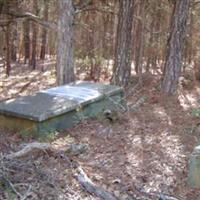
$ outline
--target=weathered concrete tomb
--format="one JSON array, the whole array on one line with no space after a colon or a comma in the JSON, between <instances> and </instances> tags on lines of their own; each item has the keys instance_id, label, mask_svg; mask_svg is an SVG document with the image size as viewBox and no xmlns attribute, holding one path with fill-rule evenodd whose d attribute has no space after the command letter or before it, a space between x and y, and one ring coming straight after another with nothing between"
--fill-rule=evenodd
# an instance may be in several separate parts
<instances>
[{"instance_id":1,"label":"weathered concrete tomb","mask_svg":"<svg viewBox=\"0 0 200 200\"><path fill-rule=\"evenodd\" d=\"M50 131L55 130L62 130L71 127L75 124L86 118L95 116L106 109L115 109L122 104L123 100L123 91L120 87L111 85L107 85L99 83L85 82L77 82L66 85L52 88L39 92L35 94L1 102L0 103L0 127L9 128L7 129L23 131L34 134L44 134Z\"/></svg>"}]
</instances>

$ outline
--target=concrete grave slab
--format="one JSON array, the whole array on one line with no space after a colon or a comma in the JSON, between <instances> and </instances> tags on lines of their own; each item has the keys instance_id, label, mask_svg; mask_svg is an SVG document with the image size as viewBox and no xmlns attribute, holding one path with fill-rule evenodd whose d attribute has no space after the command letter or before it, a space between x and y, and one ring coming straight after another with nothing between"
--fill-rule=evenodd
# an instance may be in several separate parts
<instances>
[{"instance_id":1,"label":"concrete grave slab","mask_svg":"<svg viewBox=\"0 0 200 200\"><path fill-rule=\"evenodd\" d=\"M107 85L99 83L85 82L77 82L66 85L52 88L36 93L36 94L5 101L0 103L0 126L6 128L38 133L42 133L47 132L51 130L59 130L67 128L72 126L77 123L84 118L96 116L100 112L101 112L105 109L116 109L116 104L122 104L123 90L119 87L111 85Z\"/></svg>"},{"instance_id":2,"label":"concrete grave slab","mask_svg":"<svg viewBox=\"0 0 200 200\"><path fill-rule=\"evenodd\" d=\"M196 146L193 150L193 151L189 158L189 164L188 181L188 185L195 188L200 188L200 146Z\"/></svg>"},{"instance_id":3,"label":"concrete grave slab","mask_svg":"<svg viewBox=\"0 0 200 200\"><path fill-rule=\"evenodd\" d=\"M60 96L50 95L46 93L36 93L36 94L28 96L22 97L20 97L16 99L10 100L0 103L0 113L2 114L9 115L17 117L26 118L34 121L38 121L39 122L58 115L62 114L71 110L75 108L77 104L77 102Z\"/></svg>"}]
</instances>

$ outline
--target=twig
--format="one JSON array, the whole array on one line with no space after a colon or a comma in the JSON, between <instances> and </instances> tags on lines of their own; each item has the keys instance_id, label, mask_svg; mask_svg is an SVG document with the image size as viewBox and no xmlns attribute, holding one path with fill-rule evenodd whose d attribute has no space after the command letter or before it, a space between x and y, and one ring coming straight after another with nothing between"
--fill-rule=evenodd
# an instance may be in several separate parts
<instances>
[{"instance_id":1,"label":"twig","mask_svg":"<svg viewBox=\"0 0 200 200\"><path fill-rule=\"evenodd\" d=\"M10 180L3 176L2 178L3 178L6 183L7 183L10 188L20 199L21 200L23 196L16 190L14 186Z\"/></svg>"},{"instance_id":2,"label":"twig","mask_svg":"<svg viewBox=\"0 0 200 200\"><path fill-rule=\"evenodd\" d=\"M30 184L29 187L25 194L19 199L21 200L25 200L29 195L32 188Z\"/></svg>"}]
</instances>

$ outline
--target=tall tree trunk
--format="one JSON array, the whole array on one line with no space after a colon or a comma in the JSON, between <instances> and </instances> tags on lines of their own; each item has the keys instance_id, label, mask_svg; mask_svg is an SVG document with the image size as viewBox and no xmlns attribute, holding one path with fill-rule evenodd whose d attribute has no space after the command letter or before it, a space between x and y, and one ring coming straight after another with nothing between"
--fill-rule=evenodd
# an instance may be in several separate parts
<instances>
[{"instance_id":1,"label":"tall tree trunk","mask_svg":"<svg viewBox=\"0 0 200 200\"><path fill-rule=\"evenodd\" d=\"M112 48L112 59L114 60L115 55L116 51L117 41L117 36L118 24L119 16L115 14L113 18L114 18L113 21L113 27L112 32L111 34L113 35ZM118 11L119 3L119 1L116 1L114 4L114 8L113 8L115 13L119 12Z\"/></svg>"},{"instance_id":2,"label":"tall tree trunk","mask_svg":"<svg viewBox=\"0 0 200 200\"><path fill-rule=\"evenodd\" d=\"M30 55L30 24L29 20L25 19L24 24L24 61L25 65L27 62L27 59L29 63Z\"/></svg>"},{"instance_id":3,"label":"tall tree trunk","mask_svg":"<svg viewBox=\"0 0 200 200\"><path fill-rule=\"evenodd\" d=\"M10 30L11 32L10 27L10 25L7 25L5 35L6 33L6 75L9 76L10 74L11 66L10 61L11 63L10 48Z\"/></svg>"},{"instance_id":4,"label":"tall tree trunk","mask_svg":"<svg viewBox=\"0 0 200 200\"><path fill-rule=\"evenodd\" d=\"M176 0L174 4L174 9L172 15L171 22L170 35L168 40L167 49L166 59L164 69L162 87L162 91L167 94L172 94L176 92L178 85L178 81L180 76L181 70L182 61L182 57L184 45L186 33L186 25L189 8L189 6L190 0Z\"/></svg>"},{"instance_id":5,"label":"tall tree trunk","mask_svg":"<svg viewBox=\"0 0 200 200\"><path fill-rule=\"evenodd\" d=\"M56 65L57 71L57 83L60 85L74 81L75 77L74 76L74 71L73 50L73 26L74 12L74 8L72 2L72 0L60 0L58 1L59 7L58 28L58 34L57 55L57 61Z\"/></svg>"},{"instance_id":6,"label":"tall tree trunk","mask_svg":"<svg viewBox=\"0 0 200 200\"><path fill-rule=\"evenodd\" d=\"M32 48L31 63L32 69L35 70L36 68L36 55L37 41L37 24L34 23L36 22L32 22Z\"/></svg>"},{"instance_id":7,"label":"tall tree trunk","mask_svg":"<svg viewBox=\"0 0 200 200\"><path fill-rule=\"evenodd\" d=\"M140 15L139 21L137 27L137 35L136 39L137 47L135 53L135 66L136 72L139 76L139 83L142 84L142 73L143 61L144 43L144 32L145 10L145 1L141 1L139 5L139 17Z\"/></svg>"},{"instance_id":8,"label":"tall tree trunk","mask_svg":"<svg viewBox=\"0 0 200 200\"><path fill-rule=\"evenodd\" d=\"M89 56L90 64L90 78L91 80L95 80L95 72L96 74L95 65L95 39L94 41L95 35L95 30L96 32L95 23L95 19L94 15L97 13L88 13L88 21L90 25L90 33L88 33L88 37L87 39Z\"/></svg>"},{"instance_id":9,"label":"tall tree trunk","mask_svg":"<svg viewBox=\"0 0 200 200\"><path fill-rule=\"evenodd\" d=\"M44 27L42 31L42 42L40 54L40 59L43 60L45 59L46 50L47 36L47 29ZM49 5L49 4L48 0L45 0L44 16L45 17L43 17L45 21L48 21Z\"/></svg>"},{"instance_id":10,"label":"tall tree trunk","mask_svg":"<svg viewBox=\"0 0 200 200\"><path fill-rule=\"evenodd\" d=\"M130 79L131 71L131 64L132 58L131 60L132 51L131 53L132 35L132 24L133 16L134 4L135 0L129 0L123 1L125 0L120 0L119 5L119 17L117 31L116 47L115 52L115 58L114 62L113 73L112 82L115 84L119 85L124 86L128 85Z\"/></svg>"},{"instance_id":11,"label":"tall tree trunk","mask_svg":"<svg viewBox=\"0 0 200 200\"><path fill-rule=\"evenodd\" d=\"M32 22L32 50L31 63L32 69L35 70L36 68L36 60L37 46L37 42L38 28L36 23L34 22ZM35 0L33 4L33 8L36 15L38 15L39 12L38 7L37 0Z\"/></svg>"},{"instance_id":12,"label":"tall tree trunk","mask_svg":"<svg viewBox=\"0 0 200 200\"><path fill-rule=\"evenodd\" d=\"M9 31L11 31L10 36L10 55L11 61L14 61L14 63L17 59L17 50L18 34L18 23L15 19L12 24L12 29ZM8 5L8 9L12 9L13 8L18 9L18 4L20 3L16 0L11 0L13 1L7 1ZM14 16L12 16L11 19L14 19Z\"/></svg>"},{"instance_id":13,"label":"tall tree trunk","mask_svg":"<svg viewBox=\"0 0 200 200\"><path fill-rule=\"evenodd\" d=\"M189 39L190 37L189 42L190 43L188 49L188 56L187 54L188 60L187 58L188 64L190 64L191 66L193 59L193 43L194 37L193 39L194 27L193 29L194 23L194 14L191 10L190 18L190 22L189 35Z\"/></svg>"},{"instance_id":14,"label":"tall tree trunk","mask_svg":"<svg viewBox=\"0 0 200 200\"><path fill-rule=\"evenodd\" d=\"M103 18L102 13L94 12L90 17L91 24L92 24L90 37L91 35L92 44L90 48L91 52L91 63L90 78L96 82L99 81L101 73L101 63L103 55L103 49L102 51L103 45L103 38L102 34L103 32L102 27L103 25L102 20ZM101 2L98 3L101 5Z\"/></svg>"},{"instance_id":15,"label":"tall tree trunk","mask_svg":"<svg viewBox=\"0 0 200 200\"><path fill-rule=\"evenodd\" d=\"M11 60L15 62L17 59L17 47L18 33L17 26L17 22L14 22L13 26L12 27L13 31L12 29L12 38L11 43L12 41L11 46Z\"/></svg>"},{"instance_id":16,"label":"tall tree trunk","mask_svg":"<svg viewBox=\"0 0 200 200\"><path fill-rule=\"evenodd\" d=\"M154 41L154 27L155 21L154 23L155 17L156 16L153 16L150 28L150 32L149 35L150 33L148 44L147 55L145 56L147 56L146 71L147 72L151 71L150 70L151 65L152 67L152 59L153 55L152 51L153 53Z\"/></svg>"}]
</instances>

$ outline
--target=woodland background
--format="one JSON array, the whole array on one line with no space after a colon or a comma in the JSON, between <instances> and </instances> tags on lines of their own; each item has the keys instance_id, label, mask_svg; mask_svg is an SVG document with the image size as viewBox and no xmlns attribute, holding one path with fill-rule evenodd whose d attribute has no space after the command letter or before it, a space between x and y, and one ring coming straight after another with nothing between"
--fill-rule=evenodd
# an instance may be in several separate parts
<instances>
[{"instance_id":1,"label":"woodland background","mask_svg":"<svg viewBox=\"0 0 200 200\"><path fill-rule=\"evenodd\" d=\"M40 90L76 80L89 80L113 83L124 87L128 111L117 115L116 120L110 121L104 118L89 119L66 131L50 133L46 140L48 148L44 151L32 152L22 158L14 159L5 159L5 155L9 155L20 150L25 146L39 141L29 135L0 129L0 199L63 200L67 199L74 200L99 200L99 198L83 189L75 177L77 173L73 166L80 166L91 180L98 186L121 200L195 200L200 199L199 189L189 187L187 183L188 167L188 161L194 147L200 144L200 131L199 127L200 107L200 34L199 30L200 20L200 1L195 0L29 0L0 0L0 101L23 95L32 94ZM86 144L89 148L79 155L72 155L67 151L71 144ZM48 150L49 145L57 151Z\"/></svg>"},{"instance_id":2,"label":"woodland background","mask_svg":"<svg viewBox=\"0 0 200 200\"><path fill-rule=\"evenodd\" d=\"M199 32L199 2L194 0L188 1L161 1L147 0L141 1L137 0L133 1L93 0L56 1L52 0L29 1L17 0L0 0L0 41L1 45L0 48L1 66L6 67L6 74L9 75L12 70L12 65L17 64L26 64L32 70L36 69L39 63L43 62L48 59L55 60L57 55L57 82L61 84L74 80L74 70L77 78L82 74L85 79L99 81L102 77L107 80L115 78L118 84L127 85L130 80L129 76L125 82L120 83L115 76L116 66L132 74L136 74L141 82L143 73L148 72L162 76L167 60L167 51L174 51L169 49L169 43L170 35L173 35L173 20L181 19L181 15L186 16L183 25L177 26L177 32L180 31L183 38L181 49L176 50L176 41L182 38L178 36L173 42L175 51L174 55L179 55L178 51L183 52L179 62L178 67L184 74L189 70L192 78L200 79ZM60 73L72 74L72 77L62 81L62 75ZM179 13L175 11L182 6L180 2L184 5L188 5ZM61 63L62 57L67 57L64 68ZM70 10L69 17L63 10L64 6ZM124 66L120 66L120 64L117 60L119 56ZM70 30L67 30L64 23L69 24ZM70 39L68 43L62 41ZM166 90L167 94L175 91L170 92Z\"/></svg>"}]
</instances>

